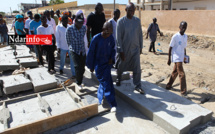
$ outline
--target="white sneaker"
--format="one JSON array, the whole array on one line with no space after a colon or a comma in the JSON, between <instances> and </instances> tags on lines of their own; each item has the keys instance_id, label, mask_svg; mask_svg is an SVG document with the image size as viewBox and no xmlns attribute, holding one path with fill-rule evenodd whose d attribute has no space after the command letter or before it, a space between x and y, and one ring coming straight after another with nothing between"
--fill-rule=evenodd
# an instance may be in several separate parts
<instances>
[{"instance_id":1,"label":"white sneaker","mask_svg":"<svg viewBox=\"0 0 215 134\"><path fill-rule=\"evenodd\" d=\"M111 112L116 112L116 107L112 107L111 110Z\"/></svg>"},{"instance_id":2,"label":"white sneaker","mask_svg":"<svg viewBox=\"0 0 215 134\"><path fill-rule=\"evenodd\" d=\"M78 85L78 89L80 90L84 90L83 89L82 85Z\"/></svg>"}]
</instances>

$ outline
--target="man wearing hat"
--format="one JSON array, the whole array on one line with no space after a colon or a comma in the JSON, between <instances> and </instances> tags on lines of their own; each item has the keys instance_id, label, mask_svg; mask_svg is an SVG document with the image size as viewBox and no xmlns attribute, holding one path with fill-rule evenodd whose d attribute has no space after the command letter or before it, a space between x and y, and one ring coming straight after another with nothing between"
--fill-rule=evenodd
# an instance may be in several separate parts
<instances>
[{"instance_id":1,"label":"man wearing hat","mask_svg":"<svg viewBox=\"0 0 215 134\"><path fill-rule=\"evenodd\" d=\"M17 21L15 23L15 28L18 35L25 35L25 32L23 31L24 27L23 16L19 14L20 15L16 15Z\"/></svg>"},{"instance_id":2,"label":"man wearing hat","mask_svg":"<svg viewBox=\"0 0 215 134\"><path fill-rule=\"evenodd\" d=\"M76 78L76 82L79 87L80 90L83 89L82 86L83 75L85 71L85 68L86 54L84 40L84 36L86 32L86 26L83 25L84 21L84 17L83 14L77 14L76 18L75 19L75 24L73 24L69 27L67 28L66 33L66 37L67 43L69 47L69 50L71 54L72 59L74 63Z\"/></svg>"}]
</instances>

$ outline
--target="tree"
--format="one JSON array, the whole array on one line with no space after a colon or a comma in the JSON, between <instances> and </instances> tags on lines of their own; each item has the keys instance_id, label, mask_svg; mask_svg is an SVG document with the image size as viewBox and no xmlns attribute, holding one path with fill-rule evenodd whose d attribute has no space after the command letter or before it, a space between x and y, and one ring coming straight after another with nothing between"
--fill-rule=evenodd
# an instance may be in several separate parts
<instances>
[{"instance_id":1,"label":"tree","mask_svg":"<svg viewBox=\"0 0 215 134\"><path fill-rule=\"evenodd\" d=\"M49 6L50 5L52 5L64 3L64 0L50 0Z\"/></svg>"},{"instance_id":2,"label":"tree","mask_svg":"<svg viewBox=\"0 0 215 134\"><path fill-rule=\"evenodd\" d=\"M19 11L15 10L14 9L13 13L19 13Z\"/></svg>"},{"instance_id":3,"label":"tree","mask_svg":"<svg viewBox=\"0 0 215 134\"><path fill-rule=\"evenodd\" d=\"M0 13L3 17L5 14L5 12L1 12L0 10Z\"/></svg>"}]
</instances>

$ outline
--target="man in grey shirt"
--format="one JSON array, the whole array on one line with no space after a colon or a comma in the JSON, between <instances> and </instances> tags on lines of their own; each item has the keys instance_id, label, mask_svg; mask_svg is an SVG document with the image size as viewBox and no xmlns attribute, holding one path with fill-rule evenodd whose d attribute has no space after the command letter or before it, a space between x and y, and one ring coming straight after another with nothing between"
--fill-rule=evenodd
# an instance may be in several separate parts
<instances>
[{"instance_id":1,"label":"man in grey shirt","mask_svg":"<svg viewBox=\"0 0 215 134\"><path fill-rule=\"evenodd\" d=\"M153 50L153 52L156 53L155 48L155 43L157 36L157 30L160 34L160 36L162 36L162 32L161 34L158 24L157 23L156 24L157 20L156 18L153 18L153 23L150 24L148 28L147 33L146 39L148 39L148 34L150 37L151 43L149 49L149 51L150 53L152 48Z\"/></svg>"},{"instance_id":2,"label":"man in grey shirt","mask_svg":"<svg viewBox=\"0 0 215 134\"><path fill-rule=\"evenodd\" d=\"M135 8L134 4L130 2L126 7L126 16L125 16L121 18L117 21L117 30L116 34L117 44L117 50L118 54L116 66L117 68L117 78L116 85L120 87L120 82L122 73L125 71L133 71L133 82L135 86L135 90L139 91L140 93L144 94L144 91L141 86L141 77L140 58L140 54L142 53L143 41L142 30L141 26L140 19L134 16Z\"/></svg>"}]
</instances>

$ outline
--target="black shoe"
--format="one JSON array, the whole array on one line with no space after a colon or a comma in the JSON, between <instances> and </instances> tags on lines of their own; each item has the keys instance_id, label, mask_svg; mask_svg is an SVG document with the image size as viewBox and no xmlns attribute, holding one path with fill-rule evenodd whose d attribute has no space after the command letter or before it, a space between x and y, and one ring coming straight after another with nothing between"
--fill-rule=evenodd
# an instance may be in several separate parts
<instances>
[{"instance_id":1,"label":"black shoe","mask_svg":"<svg viewBox=\"0 0 215 134\"><path fill-rule=\"evenodd\" d=\"M116 86L121 86L120 80L118 79L116 79Z\"/></svg>"},{"instance_id":2,"label":"black shoe","mask_svg":"<svg viewBox=\"0 0 215 134\"><path fill-rule=\"evenodd\" d=\"M145 91L141 88L135 88L136 91L140 92L140 94L145 94Z\"/></svg>"},{"instance_id":3,"label":"black shoe","mask_svg":"<svg viewBox=\"0 0 215 134\"><path fill-rule=\"evenodd\" d=\"M63 70L60 70L60 74L63 74Z\"/></svg>"}]
</instances>

